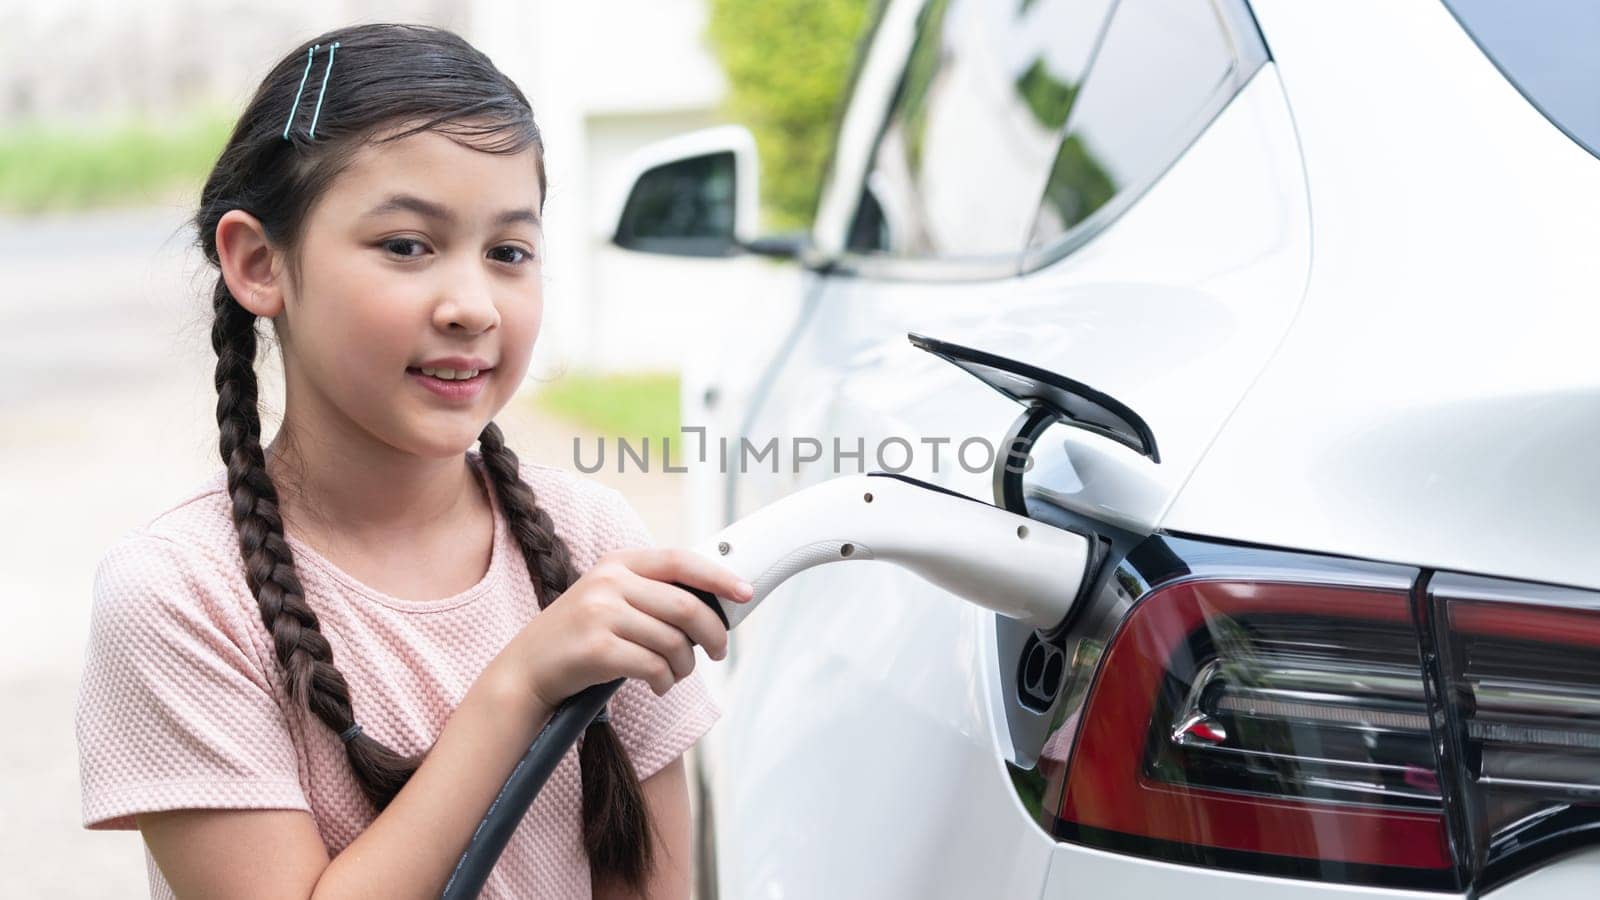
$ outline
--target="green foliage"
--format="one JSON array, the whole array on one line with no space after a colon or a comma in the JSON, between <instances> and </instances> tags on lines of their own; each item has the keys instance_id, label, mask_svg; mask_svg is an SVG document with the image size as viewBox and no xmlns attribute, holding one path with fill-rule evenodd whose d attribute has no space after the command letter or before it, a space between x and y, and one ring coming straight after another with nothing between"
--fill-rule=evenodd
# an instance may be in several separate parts
<instances>
[{"instance_id":1,"label":"green foliage","mask_svg":"<svg viewBox=\"0 0 1600 900\"><path fill-rule=\"evenodd\" d=\"M907 163L912 172L920 171L926 122L928 92L940 66L944 45L943 33L945 17L949 7L949 0L931 0L919 14L914 45L907 63L899 94L894 105L907 141Z\"/></svg>"},{"instance_id":2,"label":"green foliage","mask_svg":"<svg viewBox=\"0 0 1600 900\"><path fill-rule=\"evenodd\" d=\"M837 113L868 18L869 0L711 0L708 36L730 82L729 111L733 118L749 127L756 138L761 160L763 206L770 226L779 230L809 225L835 133Z\"/></svg>"},{"instance_id":3,"label":"green foliage","mask_svg":"<svg viewBox=\"0 0 1600 900\"><path fill-rule=\"evenodd\" d=\"M676 373L634 373L610 375L578 372L566 374L546 385L534 395L535 402L546 410L609 439L627 438L637 447L639 438L649 437L653 453L657 451L660 437L671 437L679 444L680 380Z\"/></svg>"},{"instance_id":4,"label":"green foliage","mask_svg":"<svg viewBox=\"0 0 1600 900\"><path fill-rule=\"evenodd\" d=\"M1070 135L1063 141L1053 165L1044 200L1047 204L1055 209L1064 227L1071 227L1110 200L1116 192L1117 187L1112 177L1085 144L1081 134Z\"/></svg>"},{"instance_id":5,"label":"green foliage","mask_svg":"<svg viewBox=\"0 0 1600 900\"><path fill-rule=\"evenodd\" d=\"M188 188L196 193L230 133L232 116L208 109L168 121L127 120L93 127L34 124L0 130L0 209L21 213L147 203L170 191Z\"/></svg>"},{"instance_id":6,"label":"green foliage","mask_svg":"<svg viewBox=\"0 0 1600 900\"><path fill-rule=\"evenodd\" d=\"M1016 81L1017 90L1027 104L1037 120L1045 127L1054 130L1064 126L1077 92L1077 86L1054 77L1049 71L1041 56Z\"/></svg>"},{"instance_id":7,"label":"green foliage","mask_svg":"<svg viewBox=\"0 0 1600 900\"><path fill-rule=\"evenodd\" d=\"M1064 139L1055 158L1043 201L1055 210L1064 227L1071 227L1110 200L1118 189L1111 175L1086 145L1081 134L1073 133ZM1065 125L1081 86L1053 77L1040 57L1016 81L1017 90L1037 120L1046 128L1059 129Z\"/></svg>"}]
</instances>

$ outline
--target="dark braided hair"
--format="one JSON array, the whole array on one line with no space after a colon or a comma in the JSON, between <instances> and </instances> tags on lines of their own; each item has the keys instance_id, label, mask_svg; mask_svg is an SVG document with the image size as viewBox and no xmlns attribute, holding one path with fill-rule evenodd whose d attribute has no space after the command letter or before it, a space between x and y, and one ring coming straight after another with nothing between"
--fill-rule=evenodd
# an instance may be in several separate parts
<instances>
[{"instance_id":1,"label":"dark braided hair","mask_svg":"<svg viewBox=\"0 0 1600 900\"><path fill-rule=\"evenodd\" d=\"M453 32L424 26L371 24L330 31L288 54L271 69L242 114L204 186L194 220L199 244L209 262L220 269L215 230L224 213L239 208L255 217L275 247L286 252L290 277L304 222L311 207L365 143L384 143L429 129L485 153L516 153L536 148L541 199L546 189L541 139L526 96L481 53ZM258 408L256 316L238 302L219 273L213 292L212 346L217 356L215 375L219 445L245 572L293 702L304 705L334 733L345 732L355 721L349 689L298 578L280 513L278 492L267 471ZM585 845L593 874L613 876L639 891L653 863L650 825L638 776L609 722L590 726L579 749ZM481 458L501 510L527 564L541 610L575 581L570 551L521 475L519 460L493 421L478 436ZM362 730L344 745L356 780L377 811L385 808L419 766L422 758L402 756ZM311 103L294 104L309 45L339 42L338 73L322 103L315 141L306 138ZM287 141L282 134L293 107L296 115ZM412 126L385 138L376 135L395 126Z\"/></svg>"}]
</instances>

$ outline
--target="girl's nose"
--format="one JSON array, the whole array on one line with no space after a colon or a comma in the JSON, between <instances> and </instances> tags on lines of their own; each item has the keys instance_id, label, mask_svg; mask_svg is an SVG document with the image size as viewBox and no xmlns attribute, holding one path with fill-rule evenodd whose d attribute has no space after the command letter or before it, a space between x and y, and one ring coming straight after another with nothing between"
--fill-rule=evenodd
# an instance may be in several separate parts
<instances>
[{"instance_id":1,"label":"girl's nose","mask_svg":"<svg viewBox=\"0 0 1600 900\"><path fill-rule=\"evenodd\" d=\"M441 295L434 312L435 326L446 331L464 331L473 335L498 325L500 317L487 275L480 271L473 271L471 266L459 266L453 268L441 290Z\"/></svg>"}]
</instances>

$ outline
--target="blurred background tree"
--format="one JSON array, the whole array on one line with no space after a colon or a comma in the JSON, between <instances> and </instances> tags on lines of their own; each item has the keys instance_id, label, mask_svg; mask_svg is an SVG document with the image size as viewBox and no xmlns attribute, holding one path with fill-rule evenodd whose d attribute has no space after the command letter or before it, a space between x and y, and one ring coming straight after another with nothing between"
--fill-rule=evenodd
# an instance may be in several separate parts
<instances>
[{"instance_id":1,"label":"blurred background tree","mask_svg":"<svg viewBox=\"0 0 1600 900\"><path fill-rule=\"evenodd\" d=\"M709 0L708 36L729 80L728 109L733 119L749 127L757 140L761 166L763 212L768 227L776 231L809 226L832 142L840 104L868 21L881 0Z\"/></svg>"}]
</instances>

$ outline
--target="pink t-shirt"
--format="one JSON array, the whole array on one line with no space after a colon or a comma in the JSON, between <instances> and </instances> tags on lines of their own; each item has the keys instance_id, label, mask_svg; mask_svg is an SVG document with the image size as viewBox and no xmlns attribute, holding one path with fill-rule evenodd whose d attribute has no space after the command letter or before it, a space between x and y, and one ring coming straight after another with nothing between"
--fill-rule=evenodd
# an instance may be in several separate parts
<instances>
[{"instance_id":1,"label":"pink t-shirt","mask_svg":"<svg viewBox=\"0 0 1600 900\"><path fill-rule=\"evenodd\" d=\"M95 576L91 626L76 717L85 828L132 829L138 813L184 808L284 808L310 811L331 856L350 844L375 817L353 778L339 737L307 710L290 704L256 601L248 589L221 468L181 501L123 537L104 554ZM491 492L495 521L491 564L480 582L455 596L419 602L397 599L360 583L290 534L298 576L349 685L357 723L388 747L409 755L427 750L482 669L539 610L526 565ZM585 897L591 893L587 858L582 846L580 777L576 747L562 760L502 855L482 897ZM522 475L570 548L577 574L608 550L654 543L640 516L616 490L555 467L524 462ZM658 699L643 681L629 679L610 702L611 721L641 778L647 778L695 744L720 714L695 673ZM174 896L146 850L152 898ZM467 456L482 479L482 459L472 450Z\"/></svg>"}]
</instances>

